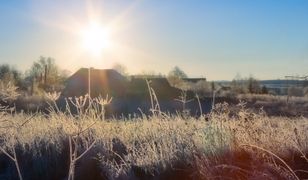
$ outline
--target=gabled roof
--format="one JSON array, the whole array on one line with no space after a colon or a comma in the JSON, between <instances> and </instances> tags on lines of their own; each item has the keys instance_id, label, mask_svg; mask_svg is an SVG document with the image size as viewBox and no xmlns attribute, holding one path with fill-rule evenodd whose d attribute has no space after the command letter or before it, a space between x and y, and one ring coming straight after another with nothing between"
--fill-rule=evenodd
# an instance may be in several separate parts
<instances>
[{"instance_id":1,"label":"gabled roof","mask_svg":"<svg viewBox=\"0 0 308 180\"><path fill-rule=\"evenodd\" d=\"M70 77L68 78L65 89L63 90L62 95L68 97L80 96L84 95L88 93L89 85L89 76L90 78L91 96L96 96L100 95L105 96L106 94L111 95L120 96L125 94L125 91L128 85L128 80L118 72L112 69L103 69L85 68L81 68L75 73ZM89 75L90 72L90 77Z\"/></svg>"},{"instance_id":2,"label":"gabled roof","mask_svg":"<svg viewBox=\"0 0 308 180\"><path fill-rule=\"evenodd\" d=\"M149 91L146 83L146 79L142 78L132 78L130 81L125 77L116 71L112 69L107 69L81 68L75 73L67 80L65 89L63 90L61 95L65 97L76 97L83 96L88 94L89 88L89 69L90 71L90 75L91 97L104 96L108 95L114 98L133 97L136 99L147 99L149 95ZM160 100L173 100L181 95L181 90L177 88L171 86L166 78L148 78L150 85L153 89ZM187 92L189 97L193 97L193 92Z\"/></svg>"}]
</instances>

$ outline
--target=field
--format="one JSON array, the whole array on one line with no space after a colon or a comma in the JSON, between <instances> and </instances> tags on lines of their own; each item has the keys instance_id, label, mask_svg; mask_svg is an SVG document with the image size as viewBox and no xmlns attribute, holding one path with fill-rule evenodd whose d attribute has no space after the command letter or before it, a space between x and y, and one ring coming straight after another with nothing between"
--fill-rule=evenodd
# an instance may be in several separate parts
<instances>
[{"instance_id":1,"label":"field","mask_svg":"<svg viewBox=\"0 0 308 180\"><path fill-rule=\"evenodd\" d=\"M89 107L84 99L76 99L75 103L78 114L72 114L69 108L64 112L58 111L56 106L51 103L50 113L46 114L38 113L32 114L16 113L12 110L2 111L0 118L1 153L0 158L0 179L139 179L301 179L308 178L308 122L306 117L282 117L268 116L262 110L256 113L246 108L244 103L239 103L237 114L231 113L229 105L225 103L216 105L215 109L209 114L198 117L192 117L184 111L173 116L159 111L152 111L153 115L116 119L104 119L104 107L109 101L105 99L95 99L97 103L90 103Z\"/></svg>"},{"instance_id":2,"label":"field","mask_svg":"<svg viewBox=\"0 0 308 180\"><path fill-rule=\"evenodd\" d=\"M261 108L265 111L267 115L272 116L281 116L296 117L301 116L308 117L308 97L280 96L267 95L253 94L239 94L236 99L239 99L247 103L246 107L250 109L254 109L257 111Z\"/></svg>"}]
</instances>

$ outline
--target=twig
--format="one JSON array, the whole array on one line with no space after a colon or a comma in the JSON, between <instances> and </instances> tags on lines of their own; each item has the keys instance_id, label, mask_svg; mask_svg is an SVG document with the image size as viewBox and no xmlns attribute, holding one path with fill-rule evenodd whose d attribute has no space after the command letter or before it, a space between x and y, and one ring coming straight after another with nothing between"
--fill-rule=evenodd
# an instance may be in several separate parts
<instances>
[{"instance_id":1,"label":"twig","mask_svg":"<svg viewBox=\"0 0 308 180\"><path fill-rule=\"evenodd\" d=\"M202 107L200 101L200 99L197 93L196 96L198 102L200 113L200 118L203 114Z\"/></svg>"},{"instance_id":2,"label":"twig","mask_svg":"<svg viewBox=\"0 0 308 180\"><path fill-rule=\"evenodd\" d=\"M21 124L20 127L24 126L24 125L30 121L35 115L34 114L32 115Z\"/></svg>"},{"instance_id":3,"label":"twig","mask_svg":"<svg viewBox=\"0 0 308 180\"><path fill-rule=\"evenodd\" d=\"M95 145L96 141L95 139L88 148L81 154L75 158L75 161L79 160L81 158L91 149L93 149L91 148Z\"/></svg>"},{"instance_id":4,"label":"twig","mask_svg":"<svg viewBox=\"0 0 308 180\"><path fill-rule=\"evenodd\" d=\"M9 154L6 150L1 147L0 146L0 150L13 161L17 170L18 176L20 180L23 180L23 178L21 174L20 167L19 169L19 164L17 158L16 152L14 147L12 147L13 156Z\"/></svg>"}]
</instances>

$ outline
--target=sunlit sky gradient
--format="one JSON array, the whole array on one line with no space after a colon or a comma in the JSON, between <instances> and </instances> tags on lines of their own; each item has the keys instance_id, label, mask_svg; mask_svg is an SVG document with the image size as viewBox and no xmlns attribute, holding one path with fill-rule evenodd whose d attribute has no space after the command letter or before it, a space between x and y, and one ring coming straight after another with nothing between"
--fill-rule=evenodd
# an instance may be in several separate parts
<instances>
[{"instance_id":1,"label":"sunlit sky gradient","mask_svg":"<svg viewBox=\"0 0 308 180\"><path fill-rule=\"evenodd\" d=\"M173 67L177 65L191 77L206 77L211 80L232 80L238 72L243 77L251 75L260 79L271 79L282 78L286 75L308 75L308 0L201 0L190 1L170 0L145 0L141 1L119 0L90 1L82 0L55 0L45 1L13 0L0 2L0 63L8 63L21 70L25 70L31 66L32 62L38 59L40 55L53 57L60 66L73 72L81 67L110 68L116 62L124 64L132 75L144 71L153 71L165 74ZM99 57L91 55L82 48L79 34L82 28L86 28L91 20L98 22L104 26L112 29L111 40L114 46L104 49Z\"/></svg>"}]
</instances>

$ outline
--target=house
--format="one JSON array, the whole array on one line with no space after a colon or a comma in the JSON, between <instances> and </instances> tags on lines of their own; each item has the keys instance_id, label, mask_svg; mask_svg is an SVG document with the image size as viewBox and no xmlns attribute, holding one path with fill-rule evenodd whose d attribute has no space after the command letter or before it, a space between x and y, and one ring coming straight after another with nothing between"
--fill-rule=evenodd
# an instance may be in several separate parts
<instances>
[{"instance_id":1,"label":"house","mask_svg":"<svg viewBox=\"0 0 308 180\"><path fill-rule=\"evenodd\" d=\"M146 81L147 80L149 81L150 85L154 90L158 98L164 100L171 100L176 98L181 95L181 90L177 88L171 86L166 78L161 77L145 78L137 77L132 76L129 80L116 71L112 69L103 69L85 68L81 68L70 77L68 79L65 87L61 94L64 97L76 97L83 96L89 93L89 84L91 97L104 96L108 95L115 98L127 98L132 97L139 98L147 98L149 95L148 87Z\"/></svg>"},{"instance_id":2,"label":"house","mask_svg":"<svg viewBox=\"0 0 308 180\"><path fill-rule=\"evenodd\" d=\"M92 99L93 98L99 96L105 97L108 93L108 96L114 98L108 108L108 115L115 115L139 113L141 109L144 113L148 113L151 107L148 85L146 79L150 84L151 88L155 91L156 96L159 102L161 110L165 112L174 112L183 108L182 104L178 101L174 101L182 95L182 90L171 86L166 78L160 77L158 78L154 77L150 78L132 77L128 79L113 69L107 69L81 68L69 78L66 83L66 86L62 92L60 102L64 105L64 98L71 97L77 97L87 95L90 89ZM187 99L194 99L194 93L189 91L187 93ZM191 101L192 109L196 110L198 103Z\"/></svg>"},{"instance_id":3,"label":"house","mask_svg":"<svg viewBox=\"0 0 308 180\"><path fill-rule=\"evenodd\" d=\"M129 91L131 95L134 94L140 94L138 95L144 94L148 97L149 96L149 92L148 87L146 83L146 79L150 84L151 88L153 89L159 100L173 100L177 98L181 95L182 91L183 90L181 90L170 85L170 84L166 78L162 77L158 77L146 78L138 77L136 78L132 76L131 78ZM193 97L192 92L188 92L189 95Z\"/></svg>"},{"instance_id":4,"label":"house","mask_svg":"<svg viewBox=\"0 0 308 180\"><path fill-rule=\"evenodd\" d=\"M91 97L96 97L100 95L105 96L108 94L109 96L122 97L126 95L126 91L128 87L129 82L126 78L116 71L112 69L103 69L85 68L81 68L75 73L70 77L68 79L65 87L61 94L64 97L77 97L85 95L89 93L89 83L90 85L90 93Z\"/></svg>"}]
</instances>

